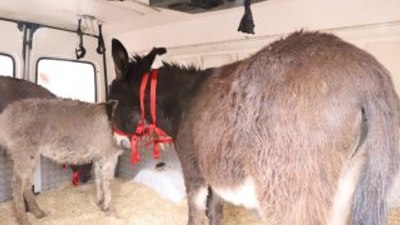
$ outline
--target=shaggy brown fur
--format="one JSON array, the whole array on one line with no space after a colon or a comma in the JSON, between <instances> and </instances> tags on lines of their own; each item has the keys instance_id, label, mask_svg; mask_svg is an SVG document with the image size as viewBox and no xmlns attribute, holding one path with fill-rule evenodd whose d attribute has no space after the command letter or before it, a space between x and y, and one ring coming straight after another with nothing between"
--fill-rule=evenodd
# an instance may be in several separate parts
<instances>
[{"instance_id":1,"label":"shaggy brown fur","mask_svg":"<svg viewBox=\"0 0 400 225\"><path fill-rule=\"evenodd\" d=\"M110 187L110 182L113 178L117 158L121 151L114 146L112 135L112 126L107 112L113 112L109 109L114 107L114 102L104 104L91 104L78 101L57 99L27 99L10 104L0 115L0 143L6 147L7 151L14 163L13 174L13 198L17 219L20 225L26 225L30 224L25 212L24 197L27 202L29 210L38 218L45 216L45 212L39 208L31 190L32 174L41 154L59 163L76 164L81 164L94 161L98 204L102 210L109 210L111 198Z\"/></svg>"},{"instance_id":2,"label":"shaggy brown fur","mask_svg":"<svg viewBox=\"0 0 400 225\"><path fill-rule=\"evenodd\" d=\"M175 146L183 168L189 203L189 225L203 224L205 192L209 186L212 192L208 205L208 216L211 224L218 224L222 218L222 206L220 200L225 200L257 210L267 225L320 225L324 224L383 225L386 221L386 195L399 168L399 99L395 91L388 71L368 53L330 34L303 32L297 32L282 40L276 41L249 58L236 63L204 71L192 71L167 64L159 69L159 80L157 109L163 118L159 120L159 125L175 138ZM110 98L120 100L115 116L120 123L130 125L135 123L140 112L138 108L139 97L138 92L142 71L148 71L138 59L129 63L127 58L114 57L117 75L111 86ZM113 55L124 55L125 50L120 42L113 40ZM133 132L134 126L120 126L126 132ZM123 69L117 67L124 64Z\"/></svg>"},{"instance_id":3,"label":"shaggy brown fur","mask_svg":"<svg viewBox=\"0 0 400 225\"><path fill-rule=\"evenodd\" d=\"M29 98L55 98L56 96L46 89L41 86L35 84L31 82L19 79L8 77L0 76L0 112L2 112L7 105L17 100Z\"/></svg>"}]
</instances>

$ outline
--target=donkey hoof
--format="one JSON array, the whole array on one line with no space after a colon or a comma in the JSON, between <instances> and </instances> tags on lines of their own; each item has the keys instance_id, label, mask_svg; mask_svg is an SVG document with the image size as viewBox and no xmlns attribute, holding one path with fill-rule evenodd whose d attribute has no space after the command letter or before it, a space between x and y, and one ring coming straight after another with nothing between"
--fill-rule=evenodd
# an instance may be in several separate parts
<instances>
[{"instance_id":1,"label":"donkey hoof","mask_svg":"<svg viewBox=\"0 0 400 225\"><path fill-rule=\"evenodd\" d=\"M99 208L103 211L108 211L110 207L109 206L109 205L104 203L104 201L99 201L97 204Z\"/></svg>"},{"instance_id":2,"label":"donkey hoof","mask_svg":"<svg viewBox=\"0 0 400 225\"><path fill-rule=\"evenodd\" d=\"M109 211L109 207L104 205L100 205L100 209L105 212Z\"/></svg>"},{"instance_id":3,"label":"donkey hoof","mask_svg":"<svg viewBox=\"0 0 400 225\"><path fill-rule=\"evenodd\" d=\"M102 200L97 200L96 203L98 206L98 207L102 208L102 207L104 203L104 201Z\"/></svg>"},{"instance_id":4,"label":"donkey hoof","mask_svg":"<svg viewBox=\"0 0 400 225\"><path fill-rule=\"evenodd\" d=\"M116 208L110 207L106 210L104 210L106 216L108 216L116 218L120 218L120 217L116 210L114 209Z\"/></svg>"},{"instance_id":5,"label":"donkey hoof","mask_svg":"<svg viewBox=\"0 0 400 225\"><path fill-rule=\"evenodd\" d=\"M47 213L40 209L37 210L33 211L35 212L31 212L35 215L36 218L40 219L47 216Z\"/></svg>"},{"instance_id":6,"label":"donkey hoof","mask_svg":"<svg viewBox=\"0 0 400 225\"><path fill-rule=\"evenodd\" d=\"M33 225L27 220L19 220L18 218L17 223L18 221L18 225Z\"/></svg>"}]
</instances>

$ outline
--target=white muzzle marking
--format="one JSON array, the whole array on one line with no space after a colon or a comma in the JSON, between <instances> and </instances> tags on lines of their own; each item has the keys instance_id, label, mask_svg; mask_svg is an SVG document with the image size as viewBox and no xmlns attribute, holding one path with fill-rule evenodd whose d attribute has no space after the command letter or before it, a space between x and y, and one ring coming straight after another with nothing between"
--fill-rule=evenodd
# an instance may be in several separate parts
<instances>
[{"instance_id":1,"label":"white muzzle marking","mask_svg":"<svg viewBox=\"0 0 400 225\"><path fill-rule=\"evenodd\" d=\"M131 144L129 138L126 136L118 134L115 132L114 131L113 138L117 146L125 149L129 149L131 148Z\"/></svg>"}]
</instances>

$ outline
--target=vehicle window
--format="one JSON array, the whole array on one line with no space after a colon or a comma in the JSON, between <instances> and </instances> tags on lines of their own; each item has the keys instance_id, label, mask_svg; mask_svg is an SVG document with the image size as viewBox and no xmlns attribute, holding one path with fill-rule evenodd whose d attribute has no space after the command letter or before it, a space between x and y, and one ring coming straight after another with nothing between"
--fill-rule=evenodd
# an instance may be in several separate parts
<instances>
[{"instance_id":1,"label":"vehicle window","mask_svg":"<svg viewBox=\"0 0 400 225\"><path fill-rule=\"evenodd\" d=\"M15 62L11 55L4 54L0 53L0 75L3 76L14 76L15 74Z\"/></svg>"},{"instance_id":2,"label":"vehicle window","mask_svg":"<svg viewBox=\"0 0 400 225\"><path fill-rule=\"evenodd\" d=\"M37 83L45 87L55 94L60 97L76 99L88 102L96 102L96 74L94 65L90 63L77 61L56 59L43 58L38 61L37 68Z\"/></svg>"}]
</instances>

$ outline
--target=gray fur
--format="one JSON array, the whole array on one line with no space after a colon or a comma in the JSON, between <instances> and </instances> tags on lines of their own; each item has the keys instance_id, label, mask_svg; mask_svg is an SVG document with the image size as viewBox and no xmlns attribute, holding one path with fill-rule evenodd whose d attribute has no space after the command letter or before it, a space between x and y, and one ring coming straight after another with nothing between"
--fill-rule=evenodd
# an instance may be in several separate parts
<instances>
[{"instance_id":1,"label":"gray fur","mask_svg":"<svg viewBox=\"0 0 400 225\"><path fill-rule=\"evenodd\" d=\"M38 206L31 190L33 172L41 154L59 163L74 164L78 165L93 161L95 165L95 170L97 194L97 202L102 210L109 210L111 200L110 183L113 178L118 155L122 153L114 144L112 133L112 125L107 114L107 103L97 104L84 103L79 101L58 99L28 99L9 104L0 116L0 143L7 148L7 153L14 162L13 191L13 200L16 211L17 220L20 225L29 225L24 205L24 198L26 199L29 210L38 218L45 216L45 212Z\"/></svg>"}]
</instances>

